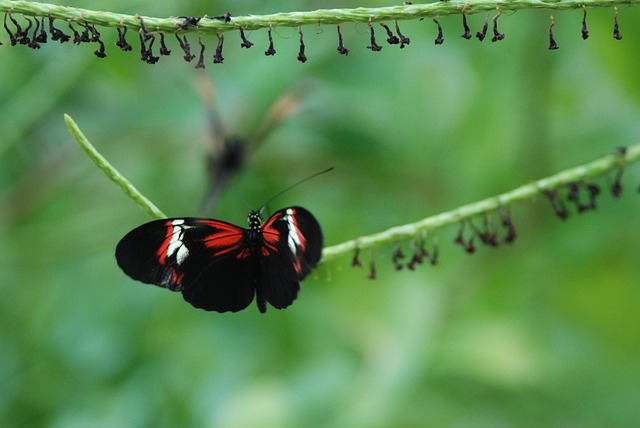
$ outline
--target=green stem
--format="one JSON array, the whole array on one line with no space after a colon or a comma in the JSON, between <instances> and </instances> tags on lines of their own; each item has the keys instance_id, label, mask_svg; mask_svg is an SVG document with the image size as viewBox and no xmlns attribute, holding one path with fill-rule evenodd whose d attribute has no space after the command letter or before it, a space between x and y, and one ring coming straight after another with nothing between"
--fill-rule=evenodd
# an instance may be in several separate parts
<instances>
[{"instance_id":1,"label":"green stem","mask_svg":"<svg viewBox=\"0 0 640 428\"><path fill-rule=\"evenodd\" d=\"M88 140L71 117L65 114L64 118L70 132L77 142L89 157L107 176L110 179L120 187L124 193L140 206L152 217L156 219L166 218L167 216L149 200L144 196L123 176L102 156Z\"/></svg>"},{"instance_id":2,"label":"green stem","mask_svg":"<svg viewBox=\"0 0 640 428\"><path fill-rule=\"evenodd\" d=\"M487 0L451 0L422 4L416 4L374 8L330 9L321 9L313 11L287 12L264 15L255 15L232 17L231 22L227 23L220 19L202 19L196 27L190 27L188 31L211 34L242 28L250 30L264 28L271 26L296 27L303 25L319 25L338 24L348 22L357 22L397 20L410 20L460 14L464 8L467 15L499 9L503 11L515 11L525 9L543 9L552 11L576 9L585 6L589 8L610 8L615 5L628 6L639 4L640 0L516 0L507 1ZM124 25L133 29L141 29L139 16L91 10L29 1L14 1L0 0L0 12L9 12L32 16L48 17L108 27L119 27ZM177 26L185 21L179 18L162 18L142 16L148 31L185 32Z\"/></svg>"},{"instance_id":3,"label":"green stem","mask_svg":"<svg viewBox=\"0 0 640 428\"><path fill-rule=\"evenodd\" d=\"M517 202L537 196L544 190L552 190L569 183L580 182L601 176L611 171L640 160L640 144L628 148L624 154L618 153L605 156L595 161L563 171L557 174L517 188L511 191L470 204L413 223L395 227L380 233L362 237L333 246L324 248L321 262L327 262L341 256L354 253L356 249L363 250L389 244L395 244L401 241L418 237L424 232L428 233L479 215L492 212L501 207L504 208Z\"/></svg>"}]
</instances>

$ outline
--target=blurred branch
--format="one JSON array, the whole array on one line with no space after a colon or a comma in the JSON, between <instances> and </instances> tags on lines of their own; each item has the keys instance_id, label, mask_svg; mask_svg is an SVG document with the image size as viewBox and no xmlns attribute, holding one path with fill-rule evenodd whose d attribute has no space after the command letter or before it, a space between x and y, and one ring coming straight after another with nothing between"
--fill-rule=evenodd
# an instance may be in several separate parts
<instances>
[{"instance_id":1,"label":"blurred branch","mask_svg":"<svg viewBox=\"0 0 640 428\"><path fill-rule=\"evenodd\" d=\"M380 233L362 237L333 246L324 248L321 263L362 250L378 247L383 245L394 244L404 240L420 238L423 233L427 233L483 215L499 210L503 210L516 203L545 193L550 194L563 186L587 181L640 160L640 144L639 144L589 163L563 171L552 176L519 187L511 191L470 204L408 224L394 227ZM611 190L617 196L621 188Z\"/></svg>"},{"instance_id":2,"label":"blurred branch","mask_svg":"<svg viewBox=\"0 0 640 428\"><path fill-rule=\"evenodd\" d=\"M225 131L216 107L215 87L211 80L202 76L198 81L199 90L203 104L209 117L210 131L210 151L207 157L207 166L209 179L208 188L199 211L199 215L206 215L214 209L221 193L228 184L232 177L243 169L246 163L260 146L265 143L269 135L286 119L297 112L299 108L303 92L299 87L285 94L272 105L260 126L249 136L228 135Z\"/></svg>"},{"instance_id":3,"label":"blurred branch","mask_svg":"<svg viewBox=\"0 0 640 428\"><path fill-rule=\"evenodd\" d=\"M461 14L464 8L467 15L499 9L501 11L514 11L526 9L564 10L581 8L585 6L589 8L610 8L615 5L628 6L639 4L640 0L514 0L510 1L484 0L465 1L459 0L452 0L421 4L408 4L378 8L324 9L302 12L288 12L265 15L255 15L232 17L225 15L215 18L203 17L194 25L187 23L185 18L162 18L143 16L144 24L149 31L174 32L194 32L206 34L215 34L237 29L253 30L272 26L293 27L309 25L338 24L348 22L360 22L394 20L413 20L428 17L432 18L450 15ZM138 30L142 29L140 16L92 10L27 1L14 1L0 0L0 12L11 12L30 16L47 17L88 24L109 27L126 27Z\"/></svg>"},{"instance_id":4,"label":"blurred branch","mask_svg":"<svg viewBox=\"0 0 640 428\"><path fill-rule=\"evenodd\" d=\"M152 217L157 220L168 217L149 200L144 196L124 177L102 156L88 140L71 117L65 114L64 118L71 134L89 157L105 174L110 179L120 187L122 191L147 212Z\"/></svg>"}]
</instances>

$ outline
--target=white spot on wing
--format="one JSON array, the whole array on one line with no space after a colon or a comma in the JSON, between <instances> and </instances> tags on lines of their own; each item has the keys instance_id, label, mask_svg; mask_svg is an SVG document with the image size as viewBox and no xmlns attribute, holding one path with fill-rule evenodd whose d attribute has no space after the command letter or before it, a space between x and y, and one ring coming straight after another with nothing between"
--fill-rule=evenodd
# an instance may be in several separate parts
<instances>
[{"instance_id":1,"label":"white spot on wing","mask_svg":"<svg viewBox=\"0 0 640 428\"><path fill-rule=\"evenodd\" d=\"M301 238L299 234L299 230L296 225L293 216L293 209L287 209L284 218L287 223L288 233L287 243L293 255L297 258L298 256L298 250L302 245Z\"/></svg>"},{"instance_id":2,"label":"white spot on wing","mask_svg":"<svg viewBox=\"0 0 640 428\"><path fill-rule=\"evenodd\" d=\"M182 264L184 260L188 257L189 253L188 249L185 245L181 245L177 252L176 259L177 264L180 265Z\"/></svg>"},{"instance_id":3,"label":"white spot on wing","mask_svg":"<svg viewBox=\"0 0 640 428\"><path fill-rule=\"evenodd\" d=\"M184 226L185 221L182 219L174 219L171 224L173 227L171 239L167 248L167 252L166 257L175 257L177 265L181 265L188 256L189 252L187 246L183 243L185 230L195 226Z\"/></svg>"}]
</instances>

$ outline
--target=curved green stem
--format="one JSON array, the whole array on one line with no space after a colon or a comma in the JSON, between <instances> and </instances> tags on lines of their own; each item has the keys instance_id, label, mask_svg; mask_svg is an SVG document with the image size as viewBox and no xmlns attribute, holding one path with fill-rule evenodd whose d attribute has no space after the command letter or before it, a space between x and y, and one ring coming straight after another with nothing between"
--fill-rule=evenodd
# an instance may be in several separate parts
<instances>
[{"instance_id":1,"label":"curved green stem","mask_svg":"<svg viewBox=\"0 0 640 428\"><path fill-rule=\"evenodd\" d=\"M80 146L94 163L97 166L105 173L105 175L120 187L122 191L147 212L152 217L156 219L166 218L167 216L148 199L143 195L102 156L89 141L78 127L71 117L65 114L64 118L71 134Z\"/></svg>"},{"instance_id":2,"label":"curved green stem","mask_svg":"<svg viewBox=\"0 0 640 428\"><path fill-rule=\"evenodd\" d=\"M640 160L640 144L627 148L625 152L608 155L587 164L572 168L546 178L519 187L511 191L473 203L412 223L394 227L380 233L362 237L333 246L324 248L321 262L326 262L348 254L353 254L356 249L363 250L389 244L395 244L401 241L418 237L424 232L428 233L479 215L492 212L500 208L505 208L513 204L539 195L541 191L550 191L567 184L585 181L605 174L622 166L636 162Z\"/></svg>"},{"instance_id":3,"label":"curved green stem","mask_svg":"<svg viewBox=\"0 0 640 428\"><path fill-rule=\"evenodd\" d=\"M610 8L614 6L630 6L638 4L640 0L514 0L508 1L486 0L452 0L421 4L416 4L374 8L328 9L320 9L313 11L285 12L266 15L253 15L232 17L229 23L220 18L201 19L197 26L190 26L187 31L177 26L185 21L180 18L165 18L142 16L145 26L149 31L180 32L190 31L208 34L214 34L240 28L251 30L273 26L288 27L297 27L303 25L314 25L337 24L348 22L358 22L394 20L411 20L459 14L464 10L467 15L499 9L503 11L514 11L526 9L565 10L585 7L592 8ZM32 16L47 17L108 27L120 27L124 25L133 29L141 29L140 16L122 14L27 1L14 1L0 0L0 12L9 12Z\"/></svg>"}]
</instances>

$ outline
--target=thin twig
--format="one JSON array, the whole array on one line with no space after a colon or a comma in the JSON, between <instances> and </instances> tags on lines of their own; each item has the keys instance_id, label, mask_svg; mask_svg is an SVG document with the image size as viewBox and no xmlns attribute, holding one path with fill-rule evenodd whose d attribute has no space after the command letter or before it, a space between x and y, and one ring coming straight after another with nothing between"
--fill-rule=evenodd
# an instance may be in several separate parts
<instances>
[{"instance_id":1,"label":"thin twig","mask_svg":"<svg viewBox=\"0 0 640 428\"><path fill-rule=\"evenodd\" d=\"M559 173L532 183L521 186L511 191L470 204L412 223L395 227L379 233L362 237L333 246L324 248L321 262L327 262L342 256L353 254L356 249L364 250L395 243L420 236L425 231L429 233L453 224L458 224L463 220L494 211L500 208L504 209L513 204L536 196L545 191L550 191L569 183L579 182L597 177L628 164L640 161L640 144L627 148L624 153L611 154L589 163L563 171Z\"/></svg>"},{"instance_id":2,"label":"thin twig","mask_svg":"<svg viewBox=\"0 0 640 428\"><path fill-rule=\"evenodd\" d=\"M152 217L156 219L166 218L167 216L148 199L143 195L102 156L89 141L78 127L71 117L65 114L64 118L71 134L80 146L94 163L97 166L105 173L105 175L120 187L122 191L147 212Z\"/></svg>"}]
</instances>

